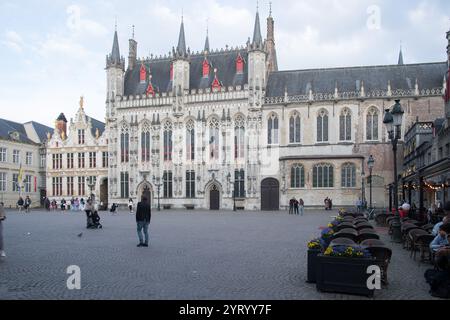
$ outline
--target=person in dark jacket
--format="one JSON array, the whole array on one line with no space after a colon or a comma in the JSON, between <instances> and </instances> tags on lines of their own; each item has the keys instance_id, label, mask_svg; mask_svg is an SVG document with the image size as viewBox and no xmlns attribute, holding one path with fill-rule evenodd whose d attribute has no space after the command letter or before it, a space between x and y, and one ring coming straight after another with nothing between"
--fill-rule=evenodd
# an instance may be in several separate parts
<instances>
[{"instance_id":1,"label":"person in dark jacket","mask_svg":"<svg viewBox=\"0 0 450 320\"><path fill-rule=\"evenodd\" d=\"M146 197L142 197L142 202L138 202L136 214L137 230L139 241L138 247L148 247L149 239L148 230L151 220L151 209L149 201ZM145 241L144 239L145 236Z\"/></svg>"}]
</instances>

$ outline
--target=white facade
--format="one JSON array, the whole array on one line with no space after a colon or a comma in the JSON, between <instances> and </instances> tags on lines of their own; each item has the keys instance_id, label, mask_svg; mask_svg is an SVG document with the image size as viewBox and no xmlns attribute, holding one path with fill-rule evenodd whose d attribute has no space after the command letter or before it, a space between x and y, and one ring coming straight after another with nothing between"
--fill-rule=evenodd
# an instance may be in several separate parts
<instances>
[{"instance_id":1,"label":"white facade","mask_svg":"<svg viewBox=\"0 0 450 320\"><path fill-rule=\"evenodd\" d=\"M50 200L55 200L59 201L64 198L67 201L73 198L84 198L85 200L93 194L106 204L107 203L108 165L108 142L107 135L102 128L101 124L96 121L96 124L100 124L100 128L96 128L92 119L85 114L84 107L81 105L75 117L71 122L67 134L65 130L64 120L57 121L55 130L48 143L47 150L47 176L46 176L48 196Z\"/></svg>"}]
</instances>

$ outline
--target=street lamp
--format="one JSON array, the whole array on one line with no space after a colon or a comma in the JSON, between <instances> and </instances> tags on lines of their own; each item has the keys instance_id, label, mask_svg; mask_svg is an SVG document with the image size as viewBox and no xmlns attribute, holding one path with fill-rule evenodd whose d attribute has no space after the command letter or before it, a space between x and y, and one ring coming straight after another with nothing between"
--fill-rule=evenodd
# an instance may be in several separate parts
<instances>
[{"instance_id":1,"label":"street lamp","mask_svg":"<svg viewBox=\"0 0 450 320\"><path fill-rule=\"evenodd\" d=\"M160 189L162 185L160 182L161 181L160 177L155 178L155 176L153 176L153 180L156 181L155 186L157 187L158 201L158 208L157 206L158 211L161 211L160 202Z\"/></svg>"},{"instance_id":2,"label":"street lamp","mask_svg":"<svg viewBox=\"0 0 450 320\"><path fill-rule=\"evenodd\" d=\"M394 204L395 208L396 216L398 220L394 226L394 230L393 237L395 241L401 241L400 224L400 217L398 209L398 180L397 157L397 148L398 142L401 138L401 128L403 117L404 112L400 103L400 100L396 100L391 112L389 109L385 110L385 115L383 123L385 124L388 134L388 136L392 144L393 149L394 163Z\"/></svg>"},{"instance_id":3,"label":"street lamp","mask_svg":"<svg viewBox=\"0 0 450 320\"><path fill-rule=\"evenodd\" d=\"M375 163L375 160L373 156L371 154L368 160L368 165L370 176L369 180L370 186L370 205L369 209L371 210L373 206L372 203L372 174Z\"/></svg>"},{"instance_id":4,"label":"street lamp","mask_svg":"<svg viewBox=\"0 0 450 320\"><path fill-rule=\"evenodd\" d=\"M235 184L233 184L233 211L235 212L237 211L236 204L236 191ZM227 176L228 181L230 185L232 184L231 179L231 174L230 172Z\"/></svg>"}]
</instances>

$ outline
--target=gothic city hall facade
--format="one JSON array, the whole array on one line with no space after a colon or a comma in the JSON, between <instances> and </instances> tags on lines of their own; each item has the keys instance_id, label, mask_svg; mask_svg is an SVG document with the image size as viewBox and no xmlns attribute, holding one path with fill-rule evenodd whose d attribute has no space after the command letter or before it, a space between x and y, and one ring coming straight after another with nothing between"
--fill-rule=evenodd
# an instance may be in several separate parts
<instances>
[{"instance_id":1,"label":"gothic city hall facade","mask_svg":"<svg viewBox=\"0 0 450 320\"><path fill-rule=\"evenodd\" d=\"M331 198L335 206L350 206L367 193L369 171L366 163L371 154L376 160L372 181L374 207L384 207L389 201L389 186L394 180L392 151L383 122L384 112L400 99L405 112L404 132L416 121L432 121L444 113L443 89L446 85L447 62L404 64L402 52L394 65L283 71L278 70L274 21L271 14L267 19L267 33L264 40L257 12L252 37L242 46L211 50L208 35L203 50L194 53L187 47L184 22L181 23L178 44L168 56L138 58L138 44L133 35L129 42L128 65L120 53L117 29L114 35L112 51L106 58L107 90L106 127L109 158L108 173L108 203L127 204L129 197L139 201L144 194L151 199L153 208L160 202L161 208L187 209L218 209L275 210L283 209L293 197L302 198L307 206L322 206L326 197Z\"/></svg>"}]
</instances>

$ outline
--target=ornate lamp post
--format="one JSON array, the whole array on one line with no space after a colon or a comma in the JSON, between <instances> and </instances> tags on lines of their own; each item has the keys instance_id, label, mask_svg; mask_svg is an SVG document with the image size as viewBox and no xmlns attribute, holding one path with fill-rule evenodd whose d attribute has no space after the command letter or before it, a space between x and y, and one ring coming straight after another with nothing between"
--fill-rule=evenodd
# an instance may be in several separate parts
<instances>
[{"instance_id":1,"label":"ornate lamp post","mask_svg":"<svg viewBox=\"0 0 450 320\"><path fill-rule=\"evenodd\" d=\"M236 204L236 196L235 183L234 185L231 181L231 174L230 172L227 176L228 183L231 185L232 183L233 185L233 211L235 212L237 211Z\"/></svg>"},{"instance_id":2,"label":"ornate lamp post","mask_svg":"<svg viewBox=\"0 0 450 320\"><path fill-rule=\"evenodd\" d=\"M370 205L369 209L371 209L373 208L372 201L372 177L373 169L375 164L375 160L373 156L371 154L368 160L368 165L370 176L369 180L370 186Z\"/></svg>"},{"instance_id":3,"label":"ornate lamp post","mask_svg":"<svg viewBox=\"0 0 450 320\"><path fill-rule=\"evenodd\" d=\"M394 163L394 203L396 215L398 222L394 226L394 231L393 235L394 241L401 242L400 221L400 217L398 209L398 180L397 157L397 148L398 142L401 138L401 127L403 119L404 110L403 110L399 100L396 100L391 112L388 108L385 112L384 123L386 126L389 138L392 144L393 149Z\"/></svg>"},{"instance_id":4,"label":"ornate lamp post","mask_svg":"<svg viewBox=\"0 0 450 320\"><path fill-rule=\"evenodd\" d=\"M158 211L161 211L160 202L160 190L161 186L162 186L160 177L155 178L155 176L153 176L153 180L155 183L156 188L157 187L158 202L158 206L157 207Z\"/></svg>"}]
</instances>

